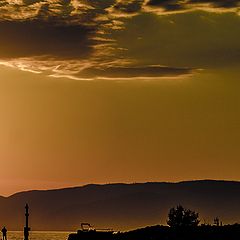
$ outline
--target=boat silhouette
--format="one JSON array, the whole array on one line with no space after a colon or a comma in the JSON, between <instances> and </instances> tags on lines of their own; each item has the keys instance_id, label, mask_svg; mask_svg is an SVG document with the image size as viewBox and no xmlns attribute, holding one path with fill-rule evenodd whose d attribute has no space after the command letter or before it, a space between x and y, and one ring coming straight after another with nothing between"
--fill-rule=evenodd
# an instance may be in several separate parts
<instances>
[{"instance_id":1,"label":"boat silhouette","mask_svg":"<svg viewBox=\"0 0 240 240\"><path fill-rule=\"evenodd\" d=\"M113 229L98 229L94 228L91 224L87 223L81 223L81 229L76 231L78 232L77 233L73 233L69 235L68 240L110 240L114 239L114 237L115 233Z\"/></svg>"}]
</instances>

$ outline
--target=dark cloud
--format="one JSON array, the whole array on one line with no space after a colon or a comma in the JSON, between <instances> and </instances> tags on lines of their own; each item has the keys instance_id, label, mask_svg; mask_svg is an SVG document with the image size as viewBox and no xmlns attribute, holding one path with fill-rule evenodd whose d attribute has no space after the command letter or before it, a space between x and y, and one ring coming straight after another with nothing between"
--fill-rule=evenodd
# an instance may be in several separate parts
<instances>
[{"instance_id":1,"label":"dark cloud","mask_svg":"<svg viewBox=\"0 0 240 240\"><path fill-rule=\"evenodd\" d=\"M0 0L0 7L6 6L8 3L4 0Z\"/></svg>"},{"instance_id":2,"label":"dark cloud","mask_svg":"<svg viewBox=\"0 0 240 240\"><path fill-rule=\"evenodd\" d=\"M159 7L163 8L167 11L170 11L181 10L185 8L184 3L183 5L182 1L176 0L150 0L147 4L147 5L155 7Z\"/></svg>"},{"instance_id":3,"label":"dark cloud","mask_svg":"<svg viewBox=\"0 0 240 240\"><path fill-rule=\"evenodd\" d=\"M144 1L142 0L136 0L132 1L123 1L117 2L114 6L114 10L121 12L132 14L130 13L136 13L140 11L142 7Z\"/></svg>"},{"instance_id":4,"label":"dark cloud","mask_svg":"<svg viewBox=\"0 0 240 240\"><path fill-rule=\"evenodd\" d=\"M47 3L43 4L39 10L37 17L38 18L42 16L43 17L48 17L46 18L53 16L57 16L62 19L69 18L70 18L71 13L74 9L72 5L71 4L71 0L61 0L52 10L51 8L51 4L46 2Z\"/></svg>"},{"instance_id":5,"label":"dark cloud","mask_svg":"<svg viewBox=\"0 0 240 240\"><path fill-rule=\"evenodd\" d=\"M213 7L228 8L234 8L239 6L240 1L238 0L189 0L189 3L196 3L200 4L203 3L207 3L212 4Z\"/></svg>"},{"instance_id":6,"label":"dark cloud","mask_svg":"<svg viewBox=\"0 0 240 240\"><path fill-rule=\"evenodd\" d=\"M159 15L190 11L197 9L209 11L209 8L227 11L235 11L239 8L239 0L130 0L78 0L74 1L70 0L24 0L10 4L5 0L0 0L0 59L9 59L14 60L8 63L13 66L30 70L36 72L41 72L41 69L51 68L55 68L54 74L68 74L75 77L91 78L125 78L150 77L154 78L167 76L179 76L192 73L192 69L184 68L165 67L155 66L145 66L131 65L123 63L128 61L132 45L128 43L127 46L122 47L116 38L115 31L124 29L127 25L127 18L146 12ZM114 66L111 63L118 59L121 63ZM141 42L144 37L137 36L137 41ZM129 59L131 63L139 59ZM157 61L149 64L158 64L161 62ZM24 57L24 68L22 63ZM142 57L145 54L140 53ZM39 61L40 58L45 60ZM148 36L152 36L151 32ZM26 58L30 58L29 62ZM16 59L20 59L18 63Z\"/></svg>"},{"instance_id":7,"label":"dark cloud","mask_svg":"<svg viewBox=\"0 0 240 240\"><path fill-rule=\"evenodd\" d=\"M80 60L91 56L94 52L97 45L108 42L102 35L98 37L97 33L104 24L109 22L109 20L96 19L102 15L107 14L106 8L115 2L110 0L102 1L85 1L80 5L75 6L71 0L48 1L36 0L24 0L22 5L18 4L11 5L7 4L5 8L0 8L0 58L14 58L40 56L49 56L58 59L76 59Z\"/></svg>"},{"instance_id":8,"label":"dark cloud","mask_svg":"<svg viewBox=\"0 0 240 240\"><path fill-rule=\"evenodd\" d=\"M185 68L178 68L163 66L114 66L110 67L99 67L97 68L95 67L87 69L84 70L79 73L79 76L87 78L108 78L117 79L115 78L122 79L120 78L128 79L132 79L140 77L147 78L173 77L184 75L187 75L193 73L193 69Z\"/></svg>"},{"instance_id":9,"label":"dark cloud","mask_svg":"<svg viewBox=\"0 0 240 240\"><path fill-rule=\"evenodd\" d=\"M59 25L53 22L47 22L36 20L29 21L10 21L0 22L0 58L9 58L26 57L46 55L61 58L81 58L87 55L91 52L91 47L96 42L90 39L95 30L85 26L77 25Z\"/></svg>"},{"instance_id":10,"label":"dark cloud","mask_svg":"<svg viewBox=\"0 0 240 240\"><path fill-rule=\"evenodd\" d=\"M239 0L149 0L146 4L146 11L150 11L155 12L158 14L164 14L164 12L171 13L175 13L179 12L188 11L198 10L200 9L204 11L217 10L221 12L222 11L232 11L237 12L237 10L240 6L239 4L240 2Z\"/></svg>"},{"instance_id":11,"label":"dark cloud","mask_svg":"<svg viewBox=\"0 0 240 240\"><path fill-rule=\"evenodd\" d=\"M23 4L25 5L29 5L41 2L45 2L41 0L23 0Z\"/></svg>"},{"instance_id":12,"label":"dark cloud","mask_svg":"<svg viewBox=\"0 0 240 240\"><path fill-rule=\"evenodd\" d=\"M61 18L70 18L75 17L75 21L79 21L81 24L85 23L91 24L96 23L96 18L100 19L99 16L103 17L104 16L110 19L114 11L119 13L126 14L130 15L146 11L149 11L149 8L159 9L158 15L162 12L172 12L176 13L178 11L182 12L184 10L189 11L201 8L200 9L208 11L212 8L216 8L236 11L236 8L239 8L240 0L146 0L95 0L96 1L88 0L80 0L76 1L68 0L24 0L22 2L11 4L5 0L0 0L0 19L16 19L37 18L41 16L47 17L52 16L57 16Z\"/></svg>"}]
</instances>

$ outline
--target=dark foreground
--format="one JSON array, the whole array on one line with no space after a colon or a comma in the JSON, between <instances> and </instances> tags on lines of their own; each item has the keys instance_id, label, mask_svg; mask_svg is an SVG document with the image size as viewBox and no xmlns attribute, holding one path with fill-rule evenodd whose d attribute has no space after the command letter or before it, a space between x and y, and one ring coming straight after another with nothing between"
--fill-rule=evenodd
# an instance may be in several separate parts
<instances>
[{"instance_id":1,"label":"dark foreground","mask_svg":"<svg viewBox=\"0 0 240 240\"><path fill-rule=\"evenodd\" d=\"M177 228L173 228L162 226L155 226L137 230L121 234L121 240L153 240L157 239L166 240L168 239L171 240L225 240L240 239L240 225L230 225L228 226L205 226L193 227Z\"/></svg>"},{"instance_id":2,"label":"dark foreground","mask_svg":"<svg viewBox=\"0 0 240 240\"><path fill-rule=\"evenodd\" d=\"M216 226L209 226L207 225L195 227L186 227L172 228L165 226L159 226L159 225L135 230L127 232L118 233L108 232L110 233L105 233L94 231L87 232L83 233L79 232L75 234L70 234L68 240L240 240L240 227L239 223L234 225Z\"/></svg>"}]
</instances>

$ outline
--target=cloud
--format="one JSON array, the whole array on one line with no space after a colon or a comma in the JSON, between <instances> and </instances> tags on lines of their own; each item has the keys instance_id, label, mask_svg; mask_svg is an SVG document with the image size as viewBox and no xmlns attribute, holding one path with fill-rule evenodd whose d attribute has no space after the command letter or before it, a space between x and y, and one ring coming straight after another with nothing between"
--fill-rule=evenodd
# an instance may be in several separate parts
<instances>
[{"instance_id":1,"label":"cloud","mask_svg":"<svg viewBox=\"0 0 240 240\"><path fill-rule=\"evenodd\" d=\"M220 11L239 11L240 5L240 0L103 0L94 0L96 1L88 0L18 0L14 1L10 0L0 0L0 19L5 20L10 20L14 19L23 20L57 17L63 21L73 23L92 25L99 24L99 19L105 19L105 21L110 21L117 16L124 16L138 14L146 11L150 11L158 13L171 12L191 11L201 9L207 11L219 10ZM113 12L116 15L112 16Z\"/></svg>"},{"instance_id":2,"label":"cloud","mask_svg":"<svg viewBox=\"0 0 240 240\"><path fill-rule=\"evenodd\" d=\"M59 25L50 20L50 22L35 20L28 21L10 21L0 22L0 52L1 58L9 58L28 57L49 55L50 57L63 58L82 58L90 54L92 45L97 43L91 38L94 33L95 29L82 25Z\"/></svg>"},{"instance_id":3,"label":"cloud","mask_svg":"<svg viewBox=\"0 0 240 240\"><path fill-rule=\"evenodd\" d=\"M145 5L144 10L148 12L154 12L159 15L166 14L177 13L186 12L190 11L201 10L209 12L239 12L240 6L240 1L238 0L147 0L146 2L145 0Z\"/></svg>"},{"instance_id":4,"label":"cloud","mask_svg":"<svg viewBox=\"0 0 240 240\"><path fill-rule=\"evenodd\" d=\"M234 8L239 7L239 5L240 1L238 0L189 0L188 3L191 4L191 3L194 4L210 4L213 6L211 7L218 8Z\"/></svg>"},{"instance_id":5,"label":"cloud","mask_svg":"<svg viewBox=\"0 0 240 240\"><path fill-rule=\"evenodd\" d=\"M113 42L113 40L106 36L105 28L120 28L121 22L116 20L110 20L107 16L107 8L115 2L110 0L102 1L97 1L59 0L26 0L20 1L0 0L0 58L11 58L22 57L43 56L48 55L55 58L64 58L81 59L87 57L93 53L98 45L108 42Z\"/></svg>"},{"instance_id":6,"label":"cloud","mask_svg":"<svg viewBox=\"0 0 240 240\"><path fill-rule=\"evenodd\" d=\"M160 15L185 12L200 9L206 11L239 11L239 0L103 0L6 0L0 0L0 60L2 64L18 68L22 70L37 73L47 72L50 76L67 76L75 79L104 78L123 78L130 79L139 77L154 78L188 75L192 73L192 69L184 68L153 66L140 66L135 59L128 59L127 54L120 55L122 51L127 53L128 49L120 47L114 38L114 32L123 30L127 19L145 12L149 12Z\"/></svg>"},{"instance_id":7,"label":"cloud","mask_svg":"<svg viewBox=\"0 0 240 240\"><path fill-rule=\"evenodd\" d=\"M176 68L164 66L110 66L106 66L104 67L97 67L99 68L94 67L89 69L85 69L80 73L81 77L89 78L116 79L133 79L138 78L140 77L145 79L148 78L153 78L157 79L163 77L175 77L177 76L190 74L194 71L192 69L184 68Z\"/></svg>"},{"instance_id":8,"label":"cloud","mask_svg":"<svg viewBox=\"0 0 240 240\"><path fill-rule=\"evenodd\" d=\"M108 9L109 14L110 14L116 17L127 17L136 15L140 13L141 12L144 1L145 0L118 0L118 1Z\"/></svg>"},{"instance_id":9,"label":"cloud","mask_svg":"<svg viewBox=\"0 0 240 240\"><path fill-rule=\"evenodd\" d=\"M157 0L149 0L146 5L153 7L158 7L162 8L166 11L172 11L185 9L183 2L184 1L174 0L165 0L161 1Z\"/></svg>"},{"instance_id":10,"label":"cloud","mask_svg":"<svg viewBox=\"0 0 240 240\"><path fill-rule=\"evenodd\" d=\"M145 79L156 80L164 78L178 78L190 76L198 71L197 69L189 68L181 68L164 66L156 65L138 65L135 63L128 61L117 60L110 62L99 62L93 59L83 60L50 60L47 58L19 58L5 61L0 61L0 65L3 65L8 67L17 68L21 70L39 74L43 73L49 76L57 78L61 78L63 77L75 80L97 80L101 79L110 80L134 80Z\"/></svg>"},{"instance_id":11,"label":"cloud","mask_svg":"<svg viewBox=\"0 0 240 240\"><path fill-rule=\"evenodd\" d=\"M0 3L0 58L2 64L16 67L22 70L38 73L44 70L54 69L59 65L65 64L75 68L77 64L80 69L80 64L85 61L94 62L90 59L102 58L106 58L110 56L109 50L115 41L106 35L104 31L105 25L109 23L109 19L102 19L99 17L107 13L105 9L113 2L105 0L106 5L101 1L85 1L83 2L75 0L38 0L6 1L2 0ZM115 19L111 25L120 25ZM100 50L100 46L104 46L104 50ZM76 71L73 68L71 72Z\"/></svg>"}]
</instances>

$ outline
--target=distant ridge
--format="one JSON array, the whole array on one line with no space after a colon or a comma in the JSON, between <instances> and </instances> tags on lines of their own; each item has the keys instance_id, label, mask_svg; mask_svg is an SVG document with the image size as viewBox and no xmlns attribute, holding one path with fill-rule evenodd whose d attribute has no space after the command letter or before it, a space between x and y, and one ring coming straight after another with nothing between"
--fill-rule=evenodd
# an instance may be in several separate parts
<instances>
[{"instance_id":1,"label":"distant ridge","mask_svg":"<svg viewBox=\"0 0 240 240\"><path fill-rule=\"evenodd\" d=\"M149 225L162 224L166 224L167 213L170 207L180 204L199 212L203 223L212 223L213 218L217 216L225 223L231 223L240 222L240 182L236 181L196 180L198 181L187 181L175 183L167 182L158 182L136 183L128 184L124 183L104 184L91 184L83 186L49 190L35 190L16 193L8 197L0 197L0 224L7 226L9 230L21 230L24 223L24 206L27 201L30 206L30 224L33 230L70 230L75 231L79 226L81 222L89 222L99 227L110 227L119 230L126 230Z\"/></svg>"},{"instance_id":2,"label":"distant ridge","mask_svg":"<svg viewBox=\"0 0 240 240\"><path fill-rule=\"evenodd\" d=\"M74 186L61 188L48 189L40 190L37 189L22 191L14 193L9 196L0 196L0 198L7 198L14 197L15 195L28 193L33 192L45 192L62 191L76 189L92 187L111 186L115 186L134 185L153 184L161 184L178 185L191 183L192 184L196 183L197 184L204 182L205 183L209 182L210 183L214 182L215 183L234 183L239 184L240 182L240 181L219 180L206 179L202 180L193 180L174 182L167 181L159 182L154 182L156 181L148 182L144 182L124 183L112 183L96 184L90 183L92 184L87 184L78 186Z\"/></svg>"}]
</instances>

